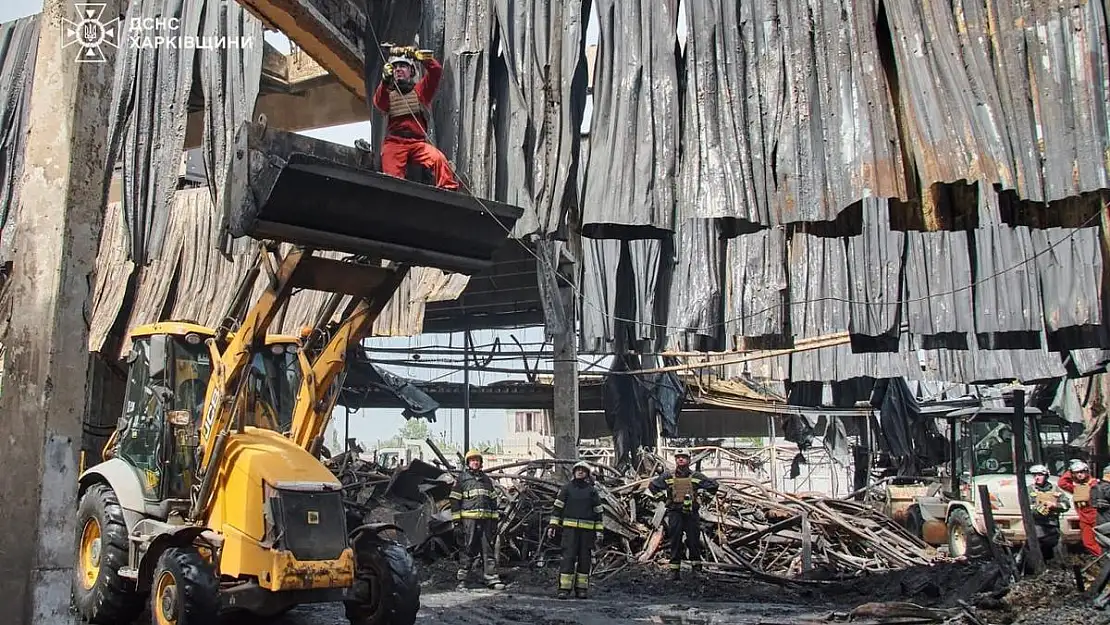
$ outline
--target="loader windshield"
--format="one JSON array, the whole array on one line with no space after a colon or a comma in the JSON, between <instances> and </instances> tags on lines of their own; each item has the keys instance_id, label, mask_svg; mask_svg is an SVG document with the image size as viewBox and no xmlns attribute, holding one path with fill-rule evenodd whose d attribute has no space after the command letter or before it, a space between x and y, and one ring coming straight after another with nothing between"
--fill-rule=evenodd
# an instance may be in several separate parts
<instances>
[{"instance_id":1,"label":"loader windshield","mask_svg":"<svg viewBox=\"0 0 1110 625\"><path fill-rule=\"evenodd\" d=\"M294 405L300 382L300 369L295 351L287 349L287 345L274 345L255 353L252 363L253 388L258 408L255 413L255 426L285 433L291 429Z\"/></svg>"}]
</instances>

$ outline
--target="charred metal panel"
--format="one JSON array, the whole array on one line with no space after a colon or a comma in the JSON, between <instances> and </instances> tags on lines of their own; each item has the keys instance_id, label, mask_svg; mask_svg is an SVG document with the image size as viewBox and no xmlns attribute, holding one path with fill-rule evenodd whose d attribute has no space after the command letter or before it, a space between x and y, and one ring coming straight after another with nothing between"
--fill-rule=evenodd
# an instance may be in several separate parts
<instances>
[{"instance_id":1,"label":"charred metal panel","mask_svg":"<svg viewBox=\"0 0 1110 625\"><path fill-rule=\"evenodd\" d=\"M925 362L925 379L946 382L954 381L975 384L985 384L1014 381L1033 382L1058 378L1066 373L1059 354L1042 349L1017 350L995 350L979 349L974 339L968 341L968 350L948 349L932 349L922 350Z\"/></svg>"},{"instance_id":2,"label":"charred metal panel","mask_svg":"<svg viewBox=\"0 0 1110 625\"><path fill-rule=\"evenodd\" d=\"M12 233L16 229L8 227L12 217L11 210L18 205L18 189L22 168L27 130L27 114L37 54L40 17L34 15L0 25L0 260L9 260Z\"/></svg>"},{"instance_id":3,"label":"charred metal panel","mask_svg":"<svg viewBox=\"0 0 1110 625\"><path fill-rule=\"evenodd\" d=\"M901 320L902 278L906 233L890 231L888 202L869 197L862 202L862 234L848 238L848 267L850 279L850 316L849 331L853 334L875 337L882 336L897 336Z\"/></svg>"},{"instance_id":4,"label":"charred metal panel","mask_svg":"<svg viewBox=\"0 0 1110 625\"><path fill-rule=\"evenodd\" d=\"M932 335L973 332L971 269L966 232L907 232L906 287L906 312L909 330L913 334Z\"/></svg>"},{"instance_id":5,"label":"charred metal panel","mask_svg":"<svg viewBox=\"0 0 1110 625\"><path fill-rule=\"evenodd\" d=\"M443 45L437 57L442 59L444 70L433 109L436 146L451 160L466 189L477 197L492 198L495 175L496 149L492 119L493 102L490 76L493 23L489 2L477 0L429 0L427 10L431 18L422 31L435 44ZM440 19L443 25L440 32Z\"/></svg>"},{"instance_id":6,"label":"charred metal panel","mask_svg":"<svg viewBox=\"0 0 1110 625\"><path fill-rule=\"evenodd\" d=\"M595 74L591 128L592 149L588 160L582 212L582 233L588 237L629 239L666 236L674 229L675 191L679 136L678 81L675 52L678 0L654 0L650 2L630 2L626 0L596 0L600 29L600 39Z\"/></svg>"},{"instance_id":7,"label":"charred metal panel","mask_svg":"<svg viewBox=\"0 0 1110 625\"><path fill-rule=\"evenodd\" d=\"M1034 251L1029 228L1022 226L1013 227L1003 224L983 224L973 231L975 245L974 302L975 328L980 333L1039 331L1044 325L1040 287L1034 263L1025 262L1033 257Z\"/></svg>"},{"instance_id":8,"label":"charred metal panel","mask_svg":"<svg viewBox=\"0 0 1110 625\"><path fill-rule=\"evenodd\" d=\"M139 266L161 256L181 162L187 115L186 103L191 90L196 49L190 46L126 46L121 47L116 63L112 105L113 116L110 121L108 163L121 163L123 184L121 200L131 244L130 257ZM196 37L201 34L201 23L206 3L180 0L132 0L127 15L131 19L177 16L181 26L172 35ZM167 34L163 32L140 31L127 36L150 37ZM228 12L243 11L237 6L232 6ZM208 4L220 4L212 0Z\"/></svg>"},{"instance_id":9,"label":"charred metal panel","mask_svg":"<svg viewBox=\"0 0 1110 625\"><path fill-rule=\"evenodd\" d=\"M880 62L873 1L836 0L816 3L799 0L742 3L709 0L685 3L689 28L680 216L731 217L762 225L812 221L829 221L854 202L868 196L902 197L906 194L892 105Z\"/></svg>"},{"instance_id":10,"label":"charred metal panel","mask_svg":"<svg viewBox=\"0 0 1110 625\"><path fill-rule=\"evenodd\" d=\"M261 22L237 4L225 5L214 0L207 0L202 33L208 37L240 37L249 38L256 43L245 50L225 49L205 49L200 52L200 83L205 102L205 122L201 152L208 175L208 184L215 207L219 214L218 223L226 227L228 219L225 197L228 184L227 175L235 147L232 140L240 122L252 118L258 93L262 69L262 50L263 32ZM226 234L217 231L211 243L227 252L245 252L250 244L246 241L235 242L226 239Z\"/></svg>"},{"instance_id":11,"label":"charred metal panel","mask_svg":"<svg viewBox=\"0 0 1110 625\"><path fill-rule=\"evenodd\" d=\"M895 50L900 91L905 108L908 148L923 186L938 182L985 179L1010 185L1013 179L1008 139L1002 120L1000 99L985 47L987 24L981 8L972 7L977 2L960 0L956 2L885 2Z\"/></svg>"},{"instance_id":12,"label":"charred metal panel","mask_svg":"<svg viewBox=\"0 0 1110 625\"><path fill-rule=\"evenodd\" d=\"M369 152L245 122L236 135L236 149L230 176L233 183L229 196L230 235L274 240L355 254L367 254L392 260L460 272L479 271L491 265L494 251L502 245L521 214L521 209L493 201L480 202L465 194L444 190L372 171Z\"/></svg>"},{"instance_id":13,"label":"charred metal panel","mask_svg":"<svg viewBox=\"0 0 1110 625\"><path fill-rule=\"evenodd\" d=\"M508 136L497 152L505 169L506 202L524 208L525 212L517 228L519 235L535 232L546 235L563 229L566 209L578 203L574 182L577 177L579 134L586 93L583 53L586 19L583 0L495 0L494 5L497 31L503 52L504 67L507 72L507 100L499 103L499 123Z\"/></svg>"},{"instance_id":14,"label":"charred metal panel","mask_svg":"<svg viewBox=\"0 0 1110 625\"><path fill-rule=\"evenodd\" d=\"M668 335L684 332L707 337L717 336L721 317L722 280L720 271L722 246L713 220L697 219L680 220L675 237L674 251L676 266L670 281L668 315ZM660 293L664 298L668 293Z\"/></svg>"},{"instance_id":15,"label":"charred metal panel","mask_svg":"<svg viewBox=\"0 0 1110 625\"><path fill-rule=\"evenodd\" d=\"M1074 230L1061 228L1035 229L1031 232L1033 251L1035 255L1035 268L1039 277L1045 328L1051 332L1070 327L1102 325L1102 282L1103 262L1101 253L1099 227Z\"/></svg>"},{"instance_id":16,"label":"charred metal panel","mask_svg":"<svg viewBox=\"0 0 1110 625\"><path fill-rule=\"evenodd\" d=\"M844 240L840 238L826 238L798 232L791 237L789 243L789 289L791 302L790 313L791 331L794 339L814 338L847 331L849 322L847 261ZM795 381L817 381L847 379L837 366L851 348L847 344L793 355L791 359L791 378Z\"/></svg>"},{"instance_id":17,"label":"charred metal panel","mask_svg":"<svg viewBox=\"0 0 1110 625\"><path fill-rule=\"evenodd\" d=\"M730 335L736 337L780 336L786 333L786 316L791 309L786 304L793 294L788 291L785 229L780 226L747 234L742 234L728 241L728 262L731 298L726 307Z\"/></svg>"},{"instance_id":18,"label":"charred metal panel","mask_svg":"<svg viewBox=\"0 0 1110 625\"><path fill-rule=\"evenodd\" d=\"M580 351L587 352L605 353L611 350L615 335L613 319L616 307L617 275L621 252L621 241L611 239L592 239L582 238L581 281L582 294L579 303L580 309L579 316L581 320Z\"/></svg>"}]
</instances>

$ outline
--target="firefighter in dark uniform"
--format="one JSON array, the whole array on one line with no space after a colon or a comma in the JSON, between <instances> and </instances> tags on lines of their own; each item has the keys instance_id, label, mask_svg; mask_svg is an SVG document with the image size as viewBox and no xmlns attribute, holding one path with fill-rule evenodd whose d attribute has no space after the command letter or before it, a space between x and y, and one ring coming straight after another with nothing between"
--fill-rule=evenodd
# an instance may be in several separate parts
<instances>
[{"instance_id":1,"label":"firefighter in dark uniform","mask_svg":"<svg viewBox=\"0 0 1110 625\"><path fill-rule=\"evenodd\" d=\"M700 498L714 496L718 489L718 483L699 472L692 471L690 467L690 453L685 450L678 450L675 455L676 470L672 473L668 472L655 477L648 486L648 492L653 497L664 501L667 506L665 522L671 549L671 558L669 566L674 580L679 580L683 552L686 547L694 571L699 571L701 558L699 502ZM684 544L683 533L686 539Z\"/></svg>"},{"instance_id":2,"label":"firefighter in dark uniform","mask_svg":"<svg viewBox=\"0 0 1110 625\"><path fill-rule=\"evenodd\" d=\"M604 532L600 494L590 479L590 466L585 462L578 462L573 467L573 479L561 488L553 504L553 511L548 530L548 537L554 538L557 528L562 527L562 555L560 569L558 595L560 599L567 598L573 588L577 598L586 598L588 589L594 544L602 539Z\"/></svg>"},{"instance_id":3,"label":"firefighter in dark uniform","mask_svg":"<svg viewBox=\"0 0 1110 625\"><path fill-rule=\"evenodd\" d=\"M483 460L481 452L474 449L467 452L465 459L467 466L458 476L450 496L453 519L456 523L456 537L461 533L460 548L460 567L457 573L458 584L464 587L470 570L481 560L483 564L483 581L490 588L499 590L505 588L496 571L496 560L493 549L499 516L494 486L490 477L482 470Z\"/></svg>"}]
</instances>

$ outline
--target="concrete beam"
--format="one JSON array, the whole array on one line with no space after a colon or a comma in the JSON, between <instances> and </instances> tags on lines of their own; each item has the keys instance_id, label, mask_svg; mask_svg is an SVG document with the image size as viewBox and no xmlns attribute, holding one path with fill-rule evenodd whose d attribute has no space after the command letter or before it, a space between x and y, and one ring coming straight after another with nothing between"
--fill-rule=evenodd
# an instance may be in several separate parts
<instances>
[{"instance_id":1,"label":"concrete beam","mask_svg":"<svg viewBox=\"0 0 1110 625\"><path fill-rule=\"evenodd\" d=\"M77 473L77 446L81 443L88 363L86 313L102 216L109 107L116 48L100 46L107 62L77 63L78 45L62 48L67 29L63 19L75 19L70 0L45 0L29 112L29 124L20 203L15 223L15 261L9 285L12 312L7 333L2 340L7 350L0 401L0 440L5 448L0 458L0 519L0 587L12 623L39 625L73 623L69 608L73 578ZM104 16L120 15L120 0L102 0Z\"/></svg>"},{"instance_id":2,"label":"concrete beam","mask_svg":"<svg viewBox=\"0 0 1110 625\"><path fill-rule=\"evenodd\" d=\"M575 291L568 285L563 285L559 290L562 304L567 312L566 330L555 334L553 341L554 357L553 361L554 375L554 409L552 413L552 423L554 438L554 451L558 459L577 459L580 434L579 411L579 387L576 334L577 322Z\"/></svg>"},{"instance_id":3,"label":"concrete beam","mask_svg":"<svg viewBox=\"0 0 1110 625\"><path fill-rule=\"evenodd\" d=\"M337 78L341 84L364 101L367 97L364 79L363 35L367 22L366 16L353 2L329 0L237 0L240 4L267 25L282 32L305 53Z\"/></svg>"},{"instance_id":4,"label":"concrete beam","mask_svg":"<svg viewBox=\"0 0 1110 625\"><path fill-rule=\"evenodd\" d=\"M331 82L300 93L274 93L261 95L257 98L254 116L265 114L271 127L293 132L370 120L370 111L367 104L338 83ZM192 149L202 146L204 121L204 112L200 111L188 115L184 149Z\"/></svg>"}]
</instances>

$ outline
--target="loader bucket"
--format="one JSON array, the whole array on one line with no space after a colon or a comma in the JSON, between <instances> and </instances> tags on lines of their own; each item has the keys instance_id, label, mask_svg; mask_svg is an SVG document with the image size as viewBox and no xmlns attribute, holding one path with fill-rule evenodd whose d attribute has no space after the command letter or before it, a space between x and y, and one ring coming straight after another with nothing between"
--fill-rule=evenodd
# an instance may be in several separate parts
<instances>
[{"instance_id":1,"label":"loader bucket","mask_svg":"<svg viewBox=\"0 0 1110 625\"><path fill-rule=\"evenodd\" d=\"M236 133L236 151L229 166L228 227L232 236L275 240L313 248L373 256L404 263L474 274L491 266L494 251L503 244L523 211L518 207L437 188L375 172L369 152L272 128L257 122L245 122Z\"/></svg>"}]
</instances>

